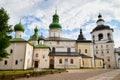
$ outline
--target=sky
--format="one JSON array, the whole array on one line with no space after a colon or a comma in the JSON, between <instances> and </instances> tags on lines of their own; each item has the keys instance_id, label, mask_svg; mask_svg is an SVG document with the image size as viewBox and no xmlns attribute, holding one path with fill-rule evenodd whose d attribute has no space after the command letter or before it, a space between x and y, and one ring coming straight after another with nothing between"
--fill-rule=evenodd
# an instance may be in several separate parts
<instances>
[{"instance_id":1,"label":"sky","mask_svg":"<svg viewBox=\"0 0 120 80\"><path fill-rule=\"evenodd\" d=\"M114 38L115 47L120 47L120 7L120 0L0 0L0 7L2 7L6 10L10 17L9 22L10 25L13 25L13 27L20 22L20 18L22 23L25 26L24 39L28 40L30 37L30 36L34 34L34 27L35 29L36 25L39 30L39 36L42 33L45 38L49 36L49 26L52 21L52 16L54 15L55 11L56 7L57 8L57 12L59 16L60 21L59 21L62 26L62 37L64 37L72 39L77 39L77 36L78 38L80 27L83 31L84 37L89 40L91 40L91 36L90 32L97 26L96 21L98 18L98 14L101 13L102 17L105 21L105 25L109 25L110 27L114 29L114 30L113 34ZM15 33L13 32L13 34L12 32L13 38Z\"/></svg>"}]
</instances>

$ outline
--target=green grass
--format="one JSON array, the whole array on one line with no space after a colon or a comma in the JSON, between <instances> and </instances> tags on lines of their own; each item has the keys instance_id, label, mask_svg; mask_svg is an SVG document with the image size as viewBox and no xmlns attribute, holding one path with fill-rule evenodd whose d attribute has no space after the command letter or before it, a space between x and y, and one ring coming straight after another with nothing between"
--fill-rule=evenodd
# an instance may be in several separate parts
<instances>
[{"instance_id":1,"label":"green grass","mask_svg":"<svg viewBox=\"0 0 120 80\"><path fill-rule=\"evenodd\" d=\"M60 73L65 71L65 69L44 69L43 71L39 71L27 70L11 71L0 71L0 80L2 80L2 78L5 78L3 80L10 80L12 77L13 76L16 78L26 77L27 73L28 74L31 76L38 76L50 74Z\"/></svg>"}]
</instances>

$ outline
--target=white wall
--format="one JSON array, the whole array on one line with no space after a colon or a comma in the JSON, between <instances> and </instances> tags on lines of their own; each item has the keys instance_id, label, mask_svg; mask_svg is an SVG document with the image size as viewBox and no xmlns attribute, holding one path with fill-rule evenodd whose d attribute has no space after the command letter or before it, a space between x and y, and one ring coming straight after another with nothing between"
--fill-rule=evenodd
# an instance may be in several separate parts
<instances>
[{"instance_id":1,"label":"white wall","mask_svg":"<svg viewBox=\"0 0 120 80\"><path fill-rule=\"evenodd\" d=\"M38 67L39 69L44 68L49 68L49 55L48 57L49 52L49 48L35 48L34 51L34 61L39 61L39 66ZM38 57L36 57L36 54L38 54Z\"/></svg>"},{"instance_id":2,"label":"white wall","mask_svg":"<svg viewBox=\"0 0 120 80\"><path fill-rule=\"evenodd\" d=\"M59 29L50 29L49 32L49 37L60 37L61 35L61 30Z\"/></svg>"},{"instance_id":3,"label":"white wall","mask_svg":"<svg viewBox=\"0 0 120 80\"><path fill-rule=\"evenodd\" d=\"M77 57L73 56L71 57L65 56L55 56L54 61L54 68L80 68L79 59L81 57ZM59 59L62 59L62 64L59 63ZM70 63L70 59L73 59L73 64ZM68 63L65 63L65 59L68 59Z\"/></svg>"},{"instance_id":4,"label":"white wall","mask_svg":"<svg viewBox=\"0 0 120 80\"><path fill-rule=\"evenodd\" d=\"M1 66L0 64L0 69L23 69L24 61L25 47L25 43L11 43L11 45L7 48L8 54L9 52L10 54L9 58L4 58L3 61L0 62ZM4 64L4 61L7 60L7 65ZM15 61L18 60L18 64L16 66ZM10 52L11 48L13 51L13 53L10 53Z\"/></svg>"},{"instance_id":5,"label":"white wall","mask_svg":"<svg viewBox=\"0 0 120 80\"><path fill-rule=\"evenodd\" d=\"M56 52L67 52L67 48L71 48L71 52L75 52L75 46L76 42L74 41L45 41L45 44L51 48L51 50L53 46L54 47L56 48Z\"/></svg>"},{"instance_id":6,"label":"white wall","mask_svg":"<svg viewBox=\"0 0 120 80\"><path fill-rule=\"evenodd\" d=\"M7 48L8 54L9 52L10 54L9 58L4 58L3 61L0 62L0 69L3 69L1 70L6 69L27 69L32 67L32 56L33 52L32 54L33 48L33 47L27 43L25 42L13 42L15 43L11 43L9 47ZM4 64L5 60L7 60L7 65ZM11 48L13 51L13 53L10 53L10 52ZM15 64L16 60L18 61L18 64ZM29 61L27 64L27 60L29 59Z\"/></svg>"},{"instance_id":7,"label":"white wall","mask_svg":"<svg viewBox=\"0 0 120 80\"><path fill-rule=\"evenodd\" d=\"M23 32L21 31L16 31L15 34L15 38L23 38Z\"/></svg>"},{"instance_id":8,"label":"white wall","mask_svg":"<svg viewBox=\"0 0 120 80\"><path fill-rule=\"evenodd\" d=\"M33 59L33 46L31 46L31 45L27 43L25 46L26 46L25 50L26 48L25 53L25 58L24 56L25 60L24 63L25 61L24 65L24 69L28 69L34 67L32 65L33 61L32 63Z\"/></svg>"}]
</instances>

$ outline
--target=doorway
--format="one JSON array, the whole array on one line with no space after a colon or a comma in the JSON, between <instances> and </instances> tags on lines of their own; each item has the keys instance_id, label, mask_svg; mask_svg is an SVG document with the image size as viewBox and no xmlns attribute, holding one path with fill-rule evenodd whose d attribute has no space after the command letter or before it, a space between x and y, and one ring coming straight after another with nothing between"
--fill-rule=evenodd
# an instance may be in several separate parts
<instances>
[{"instance_id":1,"label":"doorway","mask_svg":"<svg viewBox=\"0 0 120 80\"><path fill-rule=\"evenodd\" d=\"M39 61L35 61L34 64L34 68L38 68L38 65Z\"/></svg>"},{"instance_id":2,"label":"doorway","mask_svg":"<svg viewBox=\"0 0 120 80\"><path fill-rule=\"evenodd\" d=\"M50 59L50 68L53 69L54 69L54 59Z\"/></svg>"}]
</instances>

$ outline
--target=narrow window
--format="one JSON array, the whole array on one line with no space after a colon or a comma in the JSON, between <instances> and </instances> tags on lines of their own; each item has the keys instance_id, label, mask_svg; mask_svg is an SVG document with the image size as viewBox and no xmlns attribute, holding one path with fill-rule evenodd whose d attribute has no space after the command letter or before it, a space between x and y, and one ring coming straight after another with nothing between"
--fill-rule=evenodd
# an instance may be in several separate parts
<instances>
[{"instance_id":1,"label":"narrow window","mask_svg":"<svg viewBox=\"0 0 120 80\"><path fill-rule=\"evenodd\" d=\"M35 56L38 57L38 53L37 52Z\"/></svg>"},{"instance_id":2,"label":"narrow window","mask_svg":"<svg viewBox=\"0 0 120 80\"><path fill-rule=\"evenodd\" d=\"M98 51L96 51L96 54L98 54Z\"/></svg>"},{"instance_id":3,"label":"narrow window","mask_svg":"<svg viewBox=\"0 0 120 80\"><path fill-rule=\"evenodd\" d=\"M53 53L55 53L55 47L53 47L52 50Z\"/></svg>"},{"instance_id":4,"label":"narrow window","mask_svg":"<svg viewBox=\"0 0 120 80\"><path fill-rule=\"evenodd\" d=\"M102 66L102 62L100 60L100 66Z\"/></svg>"},{"instance_id":5,"label":"narrow window","mask_svg":"<svg viewBox=\"0 0 120 80\"><path fill-rule=\"evenodd\" d=\"M71 59L70 62L72 65L74 63L73 59Z\"/></svg>"},{"instance_id":6,"label":"narrow window","mask_svg":"<svg viewBox=\"0 0 120 80\"><path fill-rule=\"evenodd\" d=\"M109 57L108 60L109 61L110 61Z\"/></svg>"},{"instance_id":7,"label":"narrow window","mask_svg":"<svg viewBox=\"0 0 120 80\"><path fill-rule=\"evenodd\" d=\"M95 47L98 48L98 46Z\"/></svg>"},{"instance_id":8,"label":"narrow window","mask_svg":"<svg viewBox=\"0 0 120 80\"><path fill-rule=\"evenodd\" d=\"M13 50L11 48L10 53L13 53Z\"/></svg>"},{"instance_id":9,"label":"narrow window","mask_svg":"<svg viewBox=\"0 0 120 80\"><path fill-rule=\"evenodd\" d=\"M84 59L82 62L84 66Z\"/></svg>"},{"instance_id":10,"label":"narrow window","mask_svg":"<svg viewBox=\"0 0 120 80\"><path fill-rule=\"evenodd\" d=\"M111 40L110 33L108 33L107 36L108 36L108 40Z\"/></svg>"},{"instance_id":11,"label":"narrow window","mask_svg":"<svg viewBox=\"0 0 120 80\"><path fill-rule=\"evenodd\" d=\"M111 66L112 65L108 65L109 69Z\"/></svg>"},{"instance_id":12,"label":"narrow window","mask_svg":"<svg viewBox=\"0 0 120 80\"><path fill-rule=\"evenodd\" d=\"M59 59L59 63L62 64L62 59Z\"/></svg>"},{"instance_id":13,"label":"narrow window","mask_svg":"<svg viewBox=\"0 0 120 80\"><path fill-rule=\"evenodd\" d=\"M16 60L15 62L16 66L18 64L18 60Z\"/></svg>"},{"instance_id":14,"label":"narrow window","mask_svg":"<svg viewBox=\"0 0 120 80\"><path fill-rule=\"evenodd\" d=\"M103 45L101 45L101 48L103 48Z\"/></svg>"},{"instance_id":15,"label":"narrow window","mask_svg":"<svg viewBox=\"0 0 120 80\"><path fill-rule=\"evenodd\" d=\"M45 55L43 55L43 60L45 57Z\"/></svg>"},{"instance_id":16,"label":"narrow window","mask_svg":"<svg viewBox=\"0 0 120 80\"><path fill-rule=\"evenodd\" d=\"M109 51L106 52L109 53Z\"/></svg>"},{"instance_id":17,"label":"narrow window","mask_svg":"<svg viewBox=\"0 0 120 80\"><path fill-rule=\"evenodd\" d=\"M71 52L71 48L67 48L67 52L70 53Z\"/></svg>"},{"instance_id":18,"label":"narrow window","mask_svg":"<svg viewBox=\"0 0 120 80\"><path fill-rule=\"evenodd\" d=\"M87 49L85 49L85 53L87 53Z\"/></svg>"},{"instance_id":19,"label":"narrow window","mask_svg":"<svg viewBox=\"0 0 120 80\"><path fill-rule=\"evenodd\" d=\"M103 55L103 50L102 53Z\"/></svg>"},{"instance_id":20,"label":"narrow window","mask_svg":"<svg viewBox=\"0 0 120 80\"><path fill-rule=\"evenodd\" d=\"M81 53L81 49L79 49L79 53Z\"/></svg>"},{"instance_id":21,"label":"narrow window","mask_svg":"<svg viewBox=\"0 0 120 80\"><path fill-rule=\"evenodd\" d=\"M106 48L108 48L108 45L106 45Z\"/></svg>"},{"instance_id":22,"label":"narrow window","mask_svg":"<svg viewBox=\"0 0 120 80\"><path fill-rule=\"evenodd\" d=\"M4 63L4 65L7 65L7 60L5 60Z\"/></svg>"},{"instance_id":23,"label":"narrow window","mask_svg":"<svg viewBox=\"0 0 120 80\"><path fill-rule=\"evenodd\" d=\"M57 45L59 45L59 41L57 41Z\"/></svg>"}]
</instances>

